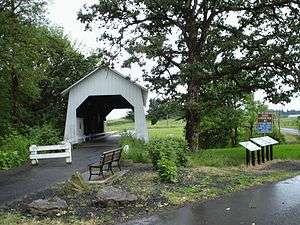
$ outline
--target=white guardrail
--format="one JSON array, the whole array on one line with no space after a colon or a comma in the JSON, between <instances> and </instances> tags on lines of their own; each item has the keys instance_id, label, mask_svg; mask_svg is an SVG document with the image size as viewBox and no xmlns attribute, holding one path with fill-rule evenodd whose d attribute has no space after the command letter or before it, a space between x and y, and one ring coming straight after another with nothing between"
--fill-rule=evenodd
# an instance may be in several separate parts
<instances>
[{"instance_id":1,"label":"white guardrail","mask_svg":"<svg viewBox=\"0 0 300 225\"><path fill-rule=\"evenodd\" d=\"M61 144L57 145L53 145L41 146L31 145L29 149L31 162L33 165L38 164L38 159L60 158L66 158L66 163L71 163L72 161L72 154L71 156L72 145L68 142L62 142Z\"/></svg>"}]
</instances>

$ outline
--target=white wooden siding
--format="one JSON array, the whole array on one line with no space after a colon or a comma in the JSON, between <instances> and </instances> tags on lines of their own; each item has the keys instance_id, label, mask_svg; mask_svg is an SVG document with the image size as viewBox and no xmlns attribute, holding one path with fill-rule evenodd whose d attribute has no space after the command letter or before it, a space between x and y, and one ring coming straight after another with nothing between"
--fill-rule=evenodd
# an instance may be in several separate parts
<instances>
[{"instance_id":1,"label":"white wooden siding","mask_svg":"<svg viewBox=\"0 0 300 225\"><path fill-rule=\"evenodd\" d=\"M77 139L83 134L83 130L79 130L79 121L76 115L76 110L80 105L86 99L90 96L113 95L120 95L126 99L134 108L135 124L135 132L137 137L146 141L148 141L148 132L146 124L145 114L144 109L145 103L147 96L147 92L139 86L112 70L108 69L104 69L100 70L97 70L91 75L82 80L68 90L69 92L68 107L66 119L65 132L65 139L73 143L77 143L81 140Z\"/></svg>"}]
</instances>

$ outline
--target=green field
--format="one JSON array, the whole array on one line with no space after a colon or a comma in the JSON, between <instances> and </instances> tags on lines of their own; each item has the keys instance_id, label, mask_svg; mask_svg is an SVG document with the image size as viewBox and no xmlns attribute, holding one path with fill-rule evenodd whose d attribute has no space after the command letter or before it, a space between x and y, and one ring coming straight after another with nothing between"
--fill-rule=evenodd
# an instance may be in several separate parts
<instances>
[{"instance_id":1,"label":"green field","mask_svg":"<svg viewBox=\"0 0 300 225\"><path fill-rule=\"evenodd\" d=\"M201 151L190 156L191 166L207 166L224 167L237 166L243 164L245 159L245 154L244 150L240 146L235 148L209 149ZM148 126L150 139L156 137L165 137L169 136L184 137L184 121L171 119L168 121L164 120L160 121L155 125L151 125L148 121ZM292 135L286 135L287 143L294 143L292 144L282 144L274 147L274 159L291 160L300 160L300 138ZM122 131L130 129L134 129L134 122L122 119L118 120L108 121L107 126L108 130ZM292 124L293 120L289 118L285 118L284 122Z\"/></svg>"},{"instance_id":2,"label":"green field","mask_svg":"<svg viewBox=\"0 0 300 225\"><path fill-rule=\"evenodd\" d=\"M185 124L183 120L180 120L171 119L167 120L162 120L157 122L157 124L153 125L148 121L147 120L147 125L149 133L150 138L155 137L164 137L169 135L173 136L182 137L184 136L184 128ZM129 120L124 119L121 119L117 120L113 120L107 121L106 127L107 131L119 131L134 130L134 122Z\"/></svg>"},{"instance_id":3,"label":"green field","mask_svg":"<svg viewBox=\"0 0 300 225\"><path fill-rule=\"evenodd\" d=\"M147 120L147 125L149 132L149 134L150 138L155 137L164 137L169 135L172 136L180 137L184 137L184 130L185 122L182 120L168 119L170 120L162 120L157 122L157 124L153 125L148 121ZM118 132L129 130L134 130L134 122L129 120L123 119L120 119L116 120L111 120L107 121L106 127L107 131L120 131ZM297 128L296 118L281 118L281 127L290 128ZM285 134L286 139L287 143L300 143L300 138L296 136Z\"/></svg>"},{"instance_id":4,"label":"green field","mask_svg":"<svg viewBox=\"0 0 300 225\"><path fill-rule=\"evenodd\" d=\"M281 118L280 121L280 126L283 128L296 128L296 129L298 128L297 123L297 118Z\"/></svg>"}]
</instances>

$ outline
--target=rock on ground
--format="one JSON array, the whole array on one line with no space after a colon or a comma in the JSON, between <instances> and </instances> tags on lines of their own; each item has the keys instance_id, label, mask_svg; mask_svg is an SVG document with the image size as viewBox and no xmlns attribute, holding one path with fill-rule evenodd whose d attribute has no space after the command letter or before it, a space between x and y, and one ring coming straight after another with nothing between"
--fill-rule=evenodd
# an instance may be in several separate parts
<instances>
[{"instance_id":1,"label":"rock on ground","mask_svg":"<svg viewBox=\"0 0 300 225\"><path fill-rule=\"evenodd\" d=\"M66 210L68 207L66 201L57 197L53 197L55 198L41 199L39 199L34 201L27 205L28 209L32 214L36 214L51 215L59 213L62 210Z\"/></svg>"},{"instance_id":2,"label":"rock on ground","mask_svg":"<svg viewBox=\"0 0 300 225\"><path fill-rule=\"evenodd\" d=\"M116 188L111 186L106 186L108 187L105 187L96 193L96 199L94 203L98 205L105 206L118 204L116 205L122 205L134 202L138 200L137 196L121 189Z\"/></svg>"}]
</instances>

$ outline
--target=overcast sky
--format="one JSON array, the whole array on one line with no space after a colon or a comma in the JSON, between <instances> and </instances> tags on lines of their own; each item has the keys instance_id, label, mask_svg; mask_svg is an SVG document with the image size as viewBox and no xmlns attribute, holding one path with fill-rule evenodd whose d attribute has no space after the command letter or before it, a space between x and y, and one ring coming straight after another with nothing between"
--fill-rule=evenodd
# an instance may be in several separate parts
<instances>
[{"instance_id":1,"label":"overcast sky","mask_svg":"<svg viewBox=\"0 0 300 225\"><path fill-rule=\"evenodd\" d=\"M51 23L58 26L62 27L71 40L76 43L80 50L85 53L89 53L99 45L96 40L97 37L100 36L97 30L89 31L84 31L84 27L77 19L77 13L80 9L85 3L91 3L96 1L94 0L51 0L48 9L49 13L48 17ZM137 67L129 69L120 68L120 65L116 65L116 69L120 72L126 75L130 75L132 79L138 79L139 83L143 84L141 69ZM300 110L300 97L292 99L291 103L284 105L276 105L268 104L270 108L275 109L281 109L285 110L289 109L295 109ZM117 118L124 115L125 110L114 110L109 116L109 118ZM257 100L262 100L263 96L262 92L257 92L255 96ZM156 95L152 92L149 97L153 97Z\"/></svg>"}]
</instances>

